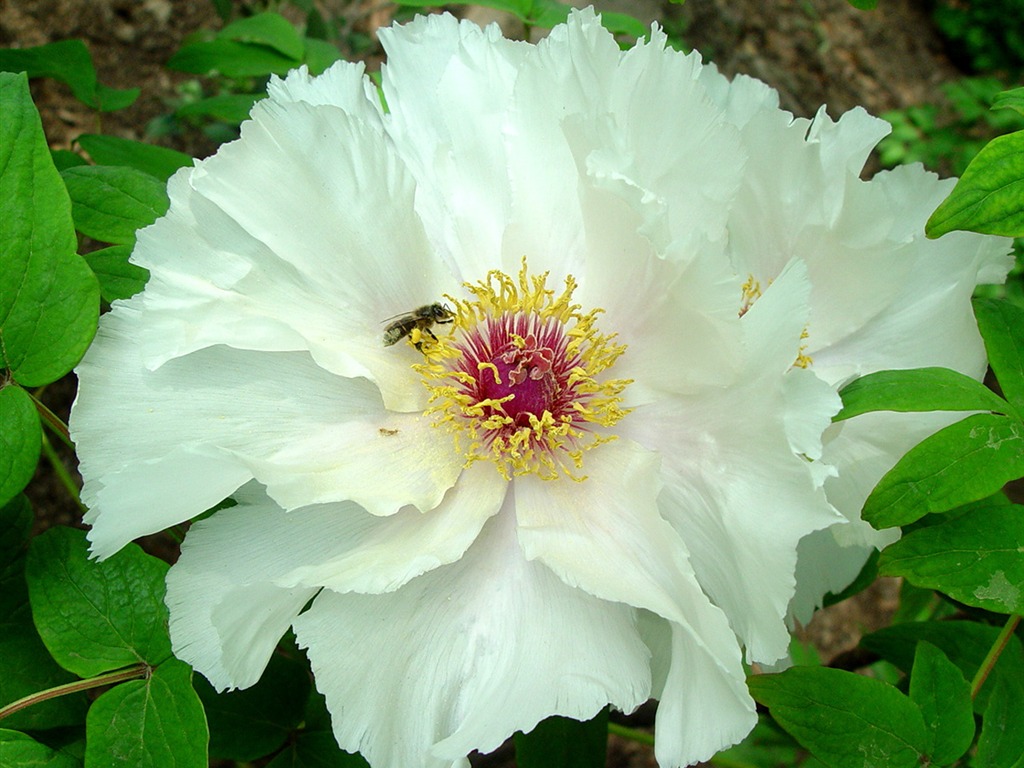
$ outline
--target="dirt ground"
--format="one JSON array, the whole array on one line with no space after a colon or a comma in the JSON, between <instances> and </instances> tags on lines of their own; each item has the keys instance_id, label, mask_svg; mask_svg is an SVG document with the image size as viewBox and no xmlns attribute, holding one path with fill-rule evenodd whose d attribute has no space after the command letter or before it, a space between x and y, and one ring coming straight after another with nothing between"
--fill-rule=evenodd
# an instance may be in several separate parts
<instances>
[{"instance_id":1,"label":"dirt ground","mask_svg":"<svg viewBox=\"0 0 1024 768\"><path fill-rule=\"evenodd\" d=\"M858 11L842 0L692 0L681 6L638 0L608 0L599 7L629 12L648 23L656 17L728 74L745 73L761 78L780 91L783 107L801 116L810 116L824 103L834 117L858 104L874 113L935 100L939 84L962 76L944 53L942 44L929 21L924 0L883 0L875 11ZM164 64L188 34L204 27L216 29L221 24L210 0L0 0L0 47L28 47L70 38L84 38L96 61L101 83L118 87L142 87L142 96L128 109L103 115L101 126L96 115L73 99L65 86L48 80L33 81L33 90L51 147L68 148L79 133L97 132L149 141L145 127L155 118L168 113L177 89L190 77L165 70ZM803 634L827 659L855 645L860 634L885 624L897 604L898 585L885 579L854 600L820 613ZM79 518L44 463L30 493L42 526L73 523ZM608 766L654 766L652 750L613 738ZM66 419L75 388L71 379L51 385L46 398L53 409ZM172 146L200 157L215 149L197 134L179 138ZM390 6L372 1L363 5L364 17L386 22ZM322 0L317 4L327 11L339 12L351 6L342 0ZM489 765L508 764L506 750L485 761ZM644 710L631 721L641 726L653 716ZM487 18L486 12L472 11L478 18Z\"/></svg>"}]
</instances>

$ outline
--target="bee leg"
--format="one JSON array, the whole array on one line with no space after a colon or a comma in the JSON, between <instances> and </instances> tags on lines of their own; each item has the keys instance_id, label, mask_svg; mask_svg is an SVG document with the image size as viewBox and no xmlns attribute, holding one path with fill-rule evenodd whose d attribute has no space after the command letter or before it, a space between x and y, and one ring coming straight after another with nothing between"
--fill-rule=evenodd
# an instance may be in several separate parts
<instances>
[{"instance_id":1,"label":"bee leg","mask_svg":"<svg viewBox=\"0 0 1024 768\"><path fill-rule=\"evenodd\" d=\"M438 341L436 335L428 328L418 329L420 328L415 328L410 337L414 345L418 351L422 352L425 341L424 335L425 333L434 342Z\"/></svg>"}]
</instances>

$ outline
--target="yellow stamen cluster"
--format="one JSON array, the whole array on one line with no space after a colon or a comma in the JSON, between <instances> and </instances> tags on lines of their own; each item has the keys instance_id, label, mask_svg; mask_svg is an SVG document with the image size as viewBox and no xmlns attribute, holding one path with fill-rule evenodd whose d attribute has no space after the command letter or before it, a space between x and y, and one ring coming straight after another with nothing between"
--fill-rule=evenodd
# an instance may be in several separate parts
<instances>
[{"instance_id":1,"label":"yellow stamen cluster","mask_svg":"<svg viewBox=\"0 0 1024 768\"><path fill-rule=\"evenodd\" d=\"M739 312L740 317L746 314L755 301L762 295L762 290L759 281L751 274L741 288L741 306Z\"/></svg>"},{"instance_id":2,"label":"yellow stamen cluster","mask_svg":"<svg viewBox=\"0 0 1024 768\"><path fill-rule=\"evenodd\" d=\"M805 343L801 343L798 352L797 358L793 366L805 369L810 367L813 363L813 358L806 354L807 344ZM802 342L809 338L809 330L805 327L802 332L800 338Z\"/></svg>"},{"instance_id":3,"label":"yellow stamen cluster","mask_svg":"<svg viewBox=\"0 0 1024 768\"><path fill-rule=\"evenodd\" d=\"M627 347L613 342L614 335L603 335L595 329L596 318L603 310L595 309L585 313L570 300L578 283L569 275L560 294L546 287L548 274L529 276L524 258L517 280L498 270L489 272L485 280L463 286L472 298L464 300L445 295L455 311L453 332L424 349L426 360L416 367L430 393L428 413L435 416L435 424L453 432L457 450L464 454L468 465L482 459L491 459L506 479L532 473L549 480L564 474L580 481L584 452L615 437L595 434L590 426L611 427L629 412L621 406L621 394L631 380L621 379L597 380L601 373L611 367ZM546 338L559 340L554 347L556 358L544 371L553 383L553 409L520 414L517 421L505 406L516 396L480 397L480 392L487 384L507 385L497 365L489 359L478 359L474 352L485 347L494 328L503 328L511 348L527 356L538 344L532 332L524 334L506 330L532 328Z\"/></svg>"}]
</instances>

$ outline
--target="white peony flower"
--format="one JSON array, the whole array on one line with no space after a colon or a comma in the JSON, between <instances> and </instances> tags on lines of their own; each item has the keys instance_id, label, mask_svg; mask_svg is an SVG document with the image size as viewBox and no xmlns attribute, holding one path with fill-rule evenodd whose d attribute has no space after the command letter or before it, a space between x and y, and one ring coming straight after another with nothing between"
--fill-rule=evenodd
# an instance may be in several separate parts
<instances>
[{"instance_id":1,"label":"white peony flower","mask_svg":"<svg viewBox=\"0 0 1024 768\"><path fill-rule=\"evenodd\" d=\"M152 273L144 293L113 306L79 370L80 392L72 415L95 554L107 557L133 538L188 520L230 495L237 503L192 526L167 583L174 650L221 689L253 685L289 626L309 655L340 745L381 768L455 765L554 714L586 719L608 704L628 712L653 695L659 699L656 755L663 767L694 763L743 738L756 722L741 660L771 663L785 656L799 541L856 515L858 448L830 425L842 380L876 368L945 363L975 373L984 358L965 301L979 276L999 277L1002 268L983 238L963 236L974 262L950 247L920 244L921 218L943 189L915 169L863 184L855 175L878 135L876 123L858 111L833 125L823 113L811 125L779 111L772 91L744 78L731 85L698 59L666 49L662 32L624 53L590 10L575 13L536 47L439 15L382 31L386 111L360 65L340 64L315 79L302 70L274 82L235 142L170 180L170 212L140 234L133 259ZM955 330L955 350L895 342L926 324L936 340ZM806 589L812 603L831 585L815 574Z\"/></svg>"}]
</instances>

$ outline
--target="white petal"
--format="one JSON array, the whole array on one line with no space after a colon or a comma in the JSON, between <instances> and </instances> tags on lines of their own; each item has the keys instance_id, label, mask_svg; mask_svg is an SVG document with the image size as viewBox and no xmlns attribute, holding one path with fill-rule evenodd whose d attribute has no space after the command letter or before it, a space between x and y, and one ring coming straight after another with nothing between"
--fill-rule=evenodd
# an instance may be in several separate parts
<instances>
[{"instance_id":1,"label":"white petal","mask_svg":"<svg viewBox=\"0 0 1024 768\"><path fill-rule=\"evenodd\" d=\"M756 300L743 317L744 340L746 345L745 368L744 372L748 377L771 372L783 373L791 369L800 351L801 338L808 319L808 303L812 287L806 266L802 261L794 259L784 266L774 281L760 298Z\"/></svg>"},{"instance_id":2,"label":"white petal","mask_svg":"<svg viewBox=\"0 0 1024 768\"><path fill-rule=\"evenodd\" d=\"M529 731L540 719L556 713L579 719L592 717L608 702L629 711L648 696L647 652L633 626L633 612L626 606L605 603L564 585L541 565L525 561L517 545L510 509L490 521L478 540L458 563L435 570L386 595L344 595L325 590L294 624L300 644L308 647L318 688L325 693L339 744L346 750L361 752L374 766L446 766L474 748L489 752L516 730Z\"/></svg>"},{"instance_id":3,"label":"white petal","mask_svg":"<svg viewBox=\"0 0 1024 768\"><path fill-rule=\"evenodd\" d=\"M106 315L93 345L78 368L80 387L71 422L85 481L82 498L90 507L95 552L108 555L134 537L167 527L204 511L253 477L268 486L270 495L289 508L326 501L357 500L375 514L390 514L408 503L425 510L435 507L460 474L464 458L455 452L451 440L418 415L387 413L376 388L364 379L344 379L321 369L306 354L249 352L222 346L207 348L168 362L153 372L144 367L137 339L142 318L131 304L122 304ZM117 442L108 439L110 433L122 436Z\"/></svg>"},{"instance_id":4,"label":"white petal","mask_svg":"<svg viewBox=\"0 0 1024 768\"><path fill-rule=\"evenodd\" d=\"M825 434L824 459L839 469L839 474L826 482L826 490L834 506L850 520L859 520L862 507L871 491L882 477L907 451L926 437L942 428L963 418L964 414L951 412L901 413L883 411L864 414L855 418L835 424ZM851 539L849 543L873 543L869 540Z\"/></svg>"},{"instance_id":5,"label":"white petal","mask_svg":"<svg viewBox=\"0 0 1024 768\"><path fill-rule=\"evenodd\" d=\"M660 700L655 723L655 754L661 768L687 765L696 760L707 760L722 748L717 745L734 743L746 735L756 722L756 715L749 712L745 723L737 722L733 731L721 722L720 713L730 700L733 693L716 671L706 665L688 663L692 649L686 649L687 638L663 618L642 610L639 616L639 631L653 654L651 659L653 695ZM663 690L689 686L691 677L696 677L705 697L701 706L695 711L683 707L679 698L664 698Z\"/></svg>"},{"instance_id":6,"label":"white petal","mask_svg":"<svg viewBox=\"0 0 1024 768\"><path fill-rule=\"evenodd\" d=\"M731 80L720 73L713 62L706 62L700 71L699 80L709 98L724 112L728 122L740 129L744 128L754 116L763 113L780 113L780 118L788 122L793 119L790 113L779 110L779 96L777 91L756 78L741 74Z\"/></svg>"},{"instance_id":7,"label":"white petal","mask_svg":"<svg viewBox=\"0 0 1024 768\"><path fill-rule=\"evenodd\" d=\"M296 428L289 441L280 443L264 455L246 451L245 459L254 476L268 487L268 493L287 510L310 504L349 500L357 502L374 515L391 515L407 504L425 512L440 504L444 493L455 484L462 470L464 457L455 451L451 436L442 428L435 427L430 418L417 414L395 414L376 408L354 418L311 422L304 429Z\"/></svg>"},{"instance_id":8,"label":"white petal","mask_svg":"<svg viewBox=\"0 0 1024 768\"><path fill-rule=\"evenodd\" d=\"M479 279L498 263L502 234L509 218L508 164L503 135L506 112L519 65L530 47L524 43L503 39L496 24L482 30L470 21L457 21L447 14L416 17L411 23L380 30L380 39L388 54L388 63L382 67L383 89L392 113L388 129L419 181L416 205L439 255L463 281Z\"/></svg>"},{"instance_id":9,"label":"white petal","mask_svg":"<svg viewBox=\"0 0 1024 768\"><path fill-rule=\"evenodd\" d=\"M674 247L691 254L698 244L721 237L728 205L739 183L744 158L736 129L726 124L697 82L700 60L665 48L663 35L624 54L590 9L570 14L567 25L555 28L524 63L516 84L507 138L512 188L512 217L504 253L506 267L523 256L563 262L558 272L575 270L576 262L587 263L588 246L578 237L585 228L586 202L581 199L581 183L611 192L629 204L639 218L638 229L662 255Z\"/></svg>"},{"instance_id":10,"label":"white petal","mask_svg":"<svg viewBox=\"0 0 1024 768\"><path fill-rule=\"evenodd\" d=\"M672 729L678 728L677 739L668 738L661 757L674 766L696 762L741 739L754 724L753 705L746 690L737 641L725 617L701 591L689 563L686 545L676 532L658 513L656 498L659 489L657 456L621 439L586 453L584 467L590 477L578 484L525 477L515 480L516 511L519 522L519 537L527 557L549 565L569 586L576 586L599 597L652 611L672 623L671 670L660 701Z\"/></svg>"},{"instance_id":11,"label":"white petal","mask_svg":"<svg viewBox=\"0 0 1024 768\"><path fill-rule=\"evenodd\" d=\"M251 474L232 457L211 449L174 447L156 463L142 462L100 475L93 474L91 469L105 462L89 463L82 471L85 481L81 498L88 508L83 520L92 527L87 533L93 555L102 559L108 557L136 538L157 532L195 516L219 503L251 478ZM91 456L91 451L81 451L82 447L94 444L90 435L94 428L79 426L75 433L81 455Z\"/></svg>"},{"instance_id":12,"label":"white petal","mask_svg":"<svg viewBox=\"0 0 1024 768\"><path fill-rule=\"evenodd\" d=\"M858 206L855 226L850 218L851 202L866 187L857 176L869 149L889 130L888 125L859 110L850 111L834 124L822 111L814 121L792 120L776 109L755 114L743 130L744 141L751 155L748 170L730 219L730 249L738 272L751 274L764 285L774 279L788 261L796 256L808 265L814 290L810 328L813 349L859 326L896 293L909 268L890 249L878 248L877 239L893 216L891 208Z\"/></svg>"},{"instance_id":13,"label":"white petal","mask_svg":"<svg viewBox=\"0 0 1024 768\"><path fill-rule=\"evenodd\" d=\"M667 46L665 35L656 32L648 44L642 41L623 54L611 87L609 108L615 122L611 136L586 159L589 173L610 182L635 186L645 199L655 198L666 206L667 242L679 247L684 242L720 239L729 207L740 183L746 157L736 130L725 122L719 109L711 103L699 81L701 66L699 53L684 55ZM579 127L593 125L587 119Z\"/></svg>"},{"instance_id":14,"label":"white petal","mask_svg":"<svg viewBox=\"0 0 1024 768\"><path fill-rule=\"evenodd\" d=\"M940 429L962 418L964 414L945 412L916 413L874 412L832 425L825 433L823 460L836 468L836 475L826 480L825 489L831 503L850 523L814 533L801 542L798 587L790 612L797 621L805 624L826 593L842 591L857 574L873 550L883 548L900 537L899 528L877 530L861 519L861 510L868 496L878 482L910 448Z\"/></svg>"},{"instance_id":15,"label":"white petal","mask_svg":"<svg viewBox=\"0 0 1024 768\"><path fill-rule=\"evenodd\" d=\"M535 48L521 68L515 86L507 136L512 203L509 231L504 246L505 268L514 267L524 254L543 269L561 261L563 266L555 271L556 276L573 271L585 253L579 185L587 171L578 165L588 152L585 138L566 136L564 122L573 116L603 123L608 119L609 88L620 60L620 51L612 36L601 26L592 9L571 13L568 24L555 27Z\"/></svg>"},{"instance_id":16,"label":"white petal","mask_svg":"<svg viewBox=\"0 0 1024 768\"><path fill-rule=\"evenodd\" d=\"M649 241L637 232L640 217L623 199L606 190L594 189L585 181L583 199L585 257L581 255L572 273L581 283L572 298L587 309L598 308L602 311L597 324L602 333L616 334L615 342L627 344L627 349L607 375L634 380L625 393L630 406L656 399L662 392L685 392L715 384L734 373L741 342L737 306L741 285L718 250L710 247L686 260L660 258ZM547 258L531 259L531 267L559 270L565 265L545 263Z\"/></svg>"},{"instance_id":17,"label":"white petal","mask_svg":"<svg viewBox=\"0 0 1024 768\"><path fill-rule=\"evenodd\" d=\"M300 542L266 540L267 523L283 518L285 513L257 492L248 494L251 500L194 525L185 538L179 560L168 573L166 603L170 612L170 632L174 654L203 673L218 690L249 687L258 681L278 641L309 599L318 591L314 586L281 587L273 583L272 576L301 554Z\"/></svg>"},{"instance_id":18,"label":"white petal","mask_svg":"<svg viewBox=\"0 0 1024 768\"><path fill-rule=\"evenodd\" d=\"M809 373L786 372L795 357L808 287L801 270L795 264L758 300L742 320L748 344L744 366L735 380L687 397L674 397L637 409L622 422L620 432L661 455L664 487L658 499L662 513L687 544L698 582L725 614L747 648L747 660L774 661L787 653L789 637L784 621L794 588L798 541L809 533L841 520L825 499L820 483L824 478L801 452L820 453L820 432L840 405L832 389ZM800 386L790 384L796 375Z\"/></svg>"},{"instance_id":19,"label":"white petal","mask_svg":"<svg viewBox=\"0 0 1024 768\"><path fill-rule=\"evenodd\" d=\"M175 653L205 674L218 687L247 687L258 680L275 644L308 600L323 586L339 591L391 592L426 572L459 559L474 540L487 519L499 509L506 485L489 466L481 465L479 470L469 471L440 507L425 514L409 508L390 518L373 517L354 504L317 505L285 513L256 486L248 486L238 493L239 504L192 526L183 545L181 557L169 573L167 603L171 611L171 632Z\"/></svg>"},{"instance_id":20,"label":"white petal","mask_svg":"<svg viewBox=\"0 0 1024 768\"><path fill-rule=\"evenodd\" d=\"M488 462L479 462L464 471L456 484L437 507L426 512L406 508L391 517L383 518L348 511L341 519L335 505L298 510L279 520L279 525L287 527L287 536L309 536L311 546L319 546L317 552L295 560L292 569L275 576L276 583L287 586L302 585L324 586L336 592L374 593L392 591L423 573L458 560L476 538L485 522L498 511L506 494L507 483ZM281 537L274 533L270 541Z\"/></svg>"},{"instance_id":21,"label":"white petal","mask_svg":"<svg viewBox=\"0 0 1024 768\"><path fill-rule=\"evenodd\" d=\"M318 76L311 76L305 64L289 72L284 79L272 74L267 88L269 98L277 103L302 102L314 105L330 105L339 107L349 114L371 123L380 123L383 115L379 96L373 84L365 74L365 63L338 61Z\"/></svg>"},{"instance_id":22,"label":"white petal","mask_svg":"<svg viewBox=\"0 0 1024 768\"><path fill-rule=\"evenodd\" d=\"M924 223L952 186L917 167L902 167L865 182L858 178L869 150L890 130L887 124L856 108L834 123L822 109L813 121L793 120L766 103L738 117L751 160L730 219L730 251L737 269L767 284L796 256L807 264L813 288L807 353L814 360L816 373L832 383L875 370L940 364L975 374L984 360L968 298L979 280L1001 281L1011 263L1006 256L1009 241L963 233L936 241L925 240Z\"/></svg>"},{"instance_id":23,"label":"white petal","mask_svg":"<svg viewBox=\"0 0 1024 768\"><path fill-rule=\"evenodd\" d=\"M392 410L422 410L425 395L408 368L418 357L406 346L385 348L382 341L385 319L435 301L459 284L432 254L414 207L415 184L380 127L353 118L336 107L267 101L254 108L254 119L243 126L242 139L227 146L189 172L175 177L170 186L171 208L167 216L142 232L132 259L152 272L150 281L140 301L147 310L166 317L158 332L142 338L148 364L154 368L168 359L214 344L261 350L308 350L320 365L343 376L366 376L377 383Z\"/></svg>"},{"instance_id":24,"label":"white petal","mask_svg":"<svg viewBox=\"0 0 1024 768\"><path fill-rule=\"evenodd\" d=\"M829 593L838 594L853 582L872 553L876 551L875 546L858 544L840 545L833 530L848 531L854 525L844 524L832 528L816 531L802 539L798 546L798 559L796 571L797 587L790 606L790 621L805 626L811 619L815 610L821 607L825 595ZM898 537L898 530L888 531L890 541Z\"/></svg>"},{"instance_id":25,"label":"white petal","mask_svg":"<svg viewBox=\"0 0 1024 768\"><path fill-rule=\"evenodd\" d=\"M469 472L438 508L425 514L409 508L389 518L374 517L353 504L320 505L286 512L269 500L258 486L250 485L239 491L239 504L198 523L189 530L179 558L169 575L167 604L171 610L171 637L176 654L201 671L218 687L247 687L258 680L271 651L303 606L323 586L339 591L385 592L395 590L429 570L458 560L472 543L486 519L498 511L506 484L488 467L489 472Z\"/></svg>"},{"instance_id":26,"label":"white petal","mask_svg":"<svg viewBox=\"0 0 1024 768\"><path fill-rule=\"evenodd\" d=\"M709 662L707 651L700 640L677 624L673 624L671 635L671 663L657 711L655 752L659 765L665 768L688 765L709 759L724 748L740 742L753 728L758 720L751 702L743 701L747 689L741 679L738 686L734 675L725 675L719 667Z\"/></svg>"},{"instance_id":27,"label":"white petal","mask_svg":"<svg viewBox=\"0 0 1024 768\"><path fill-rule=\"evenodd\" d=\"M904 167L877 176L854 198L842 227L848 233L866 218L863 210L869 200L873 211L883 211L888 230L870 247L900 264L883 275L894 283L883 305L868 295L871 282L847 280L839 287L830 281L843 279L844 263L830 264L831 276L823 285L821 300L826 303L842 291L849 302L874 303L874 313L844 335L818 340L812 331L812 355L817 373L830 381L840 382L854 375L885 369L933 366L949 367L979 378L986 369L985 356L970 301L975 285L983 281L1002 282L1012 262L1009 239L955 232L934 241L924 238L924 222L953 186L953 180L942 181L918 167Z\"/></svg>"}]
</instances>

